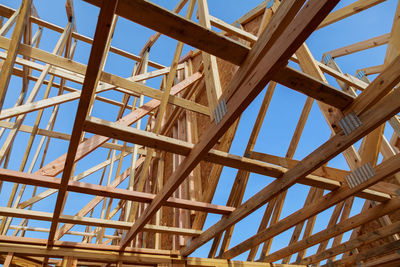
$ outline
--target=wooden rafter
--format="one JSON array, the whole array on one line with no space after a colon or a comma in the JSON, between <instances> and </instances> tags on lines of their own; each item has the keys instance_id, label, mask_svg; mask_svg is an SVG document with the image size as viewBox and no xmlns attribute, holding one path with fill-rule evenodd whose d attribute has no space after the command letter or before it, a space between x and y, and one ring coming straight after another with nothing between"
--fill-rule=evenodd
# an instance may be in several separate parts
<instances>
[{"instance_id":1,"label":"wooden rafter","mask_svg":"<svg viewBox=\"0 0 400 267\"><path fill-rule=\"evenodd\" d=\"M66 24L60 27L41 18L34 1L20 0L21 5L11 8L0 4L0 142L0 196L6 203L0 209L0 263L6 266L127 266L135 265L182 266L305 266L311 264L326 266L358 265L367 266L397 266L400 259L395 251L399 249L400 144L399 97L400 67L399 44L400 6L397 2L391 33L383 32L325 52L320 63L305 42L312 33L334 29L336 23L381 4L385 0L359 0L333 11L339 0L276 0L264 1L233 23L223 21L207 0L179 0L171 11L148 0L82 0L101 9L93 38L79 33L79 0L65 0ZM273 108L283 86L292 95L304 94L306 98L287 149L282 155L273 155L259 148L257 142L284 142L279 139L263 140L263 130L274 131L268 124L267 110ZM137 55L111 44L119 16L155 31L146 41ZM331 132L330 138L302 160L296 158L312 113L321 111ZM265 95L242 157L230 151L232 144L241 138L245 110L265 88ZM384 45L388 47L384 60L364 66L357 65L353 75L342 71L338 57L358 56L357 52ZM241 243L231 246L232 237L240 231L239 223L263 206L264 212L254 236L241 232ZM175 50L167 48L165 53L171 54L172 62L168 67L154 61L152 49L163 42L162 34L179 41ZM303 206L282 219L292 187L297 184L305 185ZM111 52L127 61L133 69L129 77L121 77L105 65ZM214 196L226 182L224 171L227 167L238 171L231 190L223 189L228 199L225 205L214 204ZM265 187L244 201L253 174L274 178ZM189 258L190 254L212 239L208 258ZM274 250L273 246L280 236L291 228L295 228L288 244ZM342 155L350 170L330 167L330 159ZM79 195L87 196L80 207L63 208L66 202ZM53 50L47 51L47 34L50 30L60 36ZM367 167L370 175L355 185L349 178ZM79 52L83 43L91 47L88 63L81 62ZM74 120L69 132L60 126L69 112ZM349 118L359 120L360 124L349 131L342 123ZM330 217L325 228L316 233L319 221L328 212ZM206 220L211 213L222 217L207 228ZM52 199L56 199L54 209L39 210ZM352 215L359 207L356 198L366 200L359 214ZM247 261L231 261L246 251ZM48 234L47 238L33 238L33 233ZM186 45L195 48L182 57ZM344 242L344 233L352 231L350 239ZM159 89L153 88L153 82L160 82ZM17 81L21 82L17 89L11 88ZM311 246L319 247L311 256ZM197 21L192 15L197 8Z\"/></svg>"}]
</instances>

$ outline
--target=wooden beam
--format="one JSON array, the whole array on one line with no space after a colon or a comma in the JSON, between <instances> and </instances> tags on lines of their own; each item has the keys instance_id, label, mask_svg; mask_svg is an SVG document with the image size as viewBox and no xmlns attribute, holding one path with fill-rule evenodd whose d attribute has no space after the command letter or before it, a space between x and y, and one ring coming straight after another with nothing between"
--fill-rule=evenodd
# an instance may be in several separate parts
<instances>
[{"instance_id":1,"label":"wooden beam","mask_svg":"<svg viewBox=\"0 0 400 267\"><path fill-rule=\"evenodd\" d=\"M393 224L376 229L374 231L363 234L352 240L350 240L339 245L303 259L300 263L307 265L318 262L322 261L333 256L338 255L355 248L360 247L375 241L382 239L386 237L400 232L400 222L394 222Z\"/></svg>"},{"instance_id":2,"label":"wooden beam","mask_svg":"<svg viewBox=\"0 0 400 267\"><path fill-rule=\"evenodd\" d=\"M333 226L319 232L307 238L297 242L285 248L271 254L266 257L266 260L270 261L271 260L280 258L285 255L289 255L307 247L317 244L321 242L337 235L343 233L363 224L369 222L387 214L391 213L393 208L396 209L400 204L398 199L393 199L389 201L376 206L346 220Z\"/></svg>"},{"instance_id":3,"label":"wooden beam","mask_svg":"<svg viewBox=\"0 0 400 267\"><path fill-rule=\"evenodd\" d=\"M343 109L349 105L353 100L355 98L346 93L335 88L326 83L322 82L315 78L302 72L290 67L285 67L280 71L276 73L273 79L277 82L287 87L295 90L322 102L337 108L339 109Z\"/></svg>"},{"instance_id":4,"label":"wooden beam","mask_svg":"<svg viewBox=\"0 0 400 267\"><path fill-rule=\"evenodd\" d=\"M160 105L160 101L153 99L148 102L141 107L132 112L120 119L117 123L119 124L128 126L147 115ZM101 136L93 136L86 141L80 144L78 150L77 156L75 158L75 162L88 154L109 140L109 138L105 138ZM63 169L64 163L65 163L66 155L63 155L40 169L37 173L50 176L54 176L60 173ZM192 75L192 76L178 84L171 89L171 93L174 95L182 91L202 77L200 73L196 73Z\"/></svg>"},{"instance_id":5,"label":"wooden beam","mask_svg":"<svg viewBox=\"0 0 400 267\"><path fill-rule=\"evenodd\" d=\"M145 146L185 156L189 155L194 146L193 144L168 137L121 125L117 123L107 121L89 116L85 123L84 130L99 135ZM284 168L262 162L262 157L256 160L246 157L242 157L214 149L210 149L202 160L226 166L260 174L272 177L279 178L290 169L287 167ZM300 183L319 187L330 190L333 190L339 187L343 179L328 177L320 172L308 176L298 181ZM363 191L359 196L364 197L384 200L388 199L380 194L375 194L371 191ZM342 171L341 175L344 176Z\"/></svg>"},{"instance_id":6,"label":"wooden beam","mask_svg":"<svg viewBox=\"0 0 400 267\"><path fill-rule=\"evenodd\" d=\"M93 250L101 252L102 251L119 251L119 246L102 244L85 243L77 242L64 241L54 240L54 247L70 248L81 249L85 249L93 251ZM46 246L48 240L44 239L25 237L21 237L0 235L0 241L4 243L16 244L35 245L42 246ZM135 248L131 247L126 249L126 252L132 252L142 254L151 254L169 256L178 256L176 251L157 249L139 248Z\"/></svg>"},{"instance_id":7,"label":"wooden beam","mask_svg":"<svg viewBox=\"0 0 400 267\"><path fill-rule=\"evenodd\" d=\"M70 142L63 171L63 173L57 198L53 216L48 240L51 247L57 229L60 216L64 205L68 182L70 180L74 164L74 160L77 152L83 131L83 125L91 104L95 88L96 88L100 72L99 69L103 59L103 55L106 49L107 41L109 37L111 28L112 21L118 0L112 0L108 1L104 1L101 8L98 21L96 28L95 35L91 51L83 85L73 128Z\"/></svg>"},{"instance_id":8,"label":"wooden beam","mask_svg":"<svg viewBox=\"0 0 400 267\"><path fill-rule=\"evenodd\" d=\"M380 256L394 251L398 251L400 248L400 240L395 241L387 243L382 245L377 248L374 248L368 249L357 254L351 255L353 256L346 257L340 260L335 261L333 264L338 266L349 265L357 265L362 262L367 260L367 259ZM328 267L328 265L323 265L324 267Z\"/></svg>"},{"instance_id":9,"label":"wooden beam","mask_svg":"<svg viewBox=\"0 0 400 267\"><path fill-rule=\"evenodd\" d=\"M186 266L223 267L240 267L244 265L251 267L307 267L304 265L271 264L267 263L250 262L240 261L229 261L221 259L184 258L171 253L170 255L165 254L157 254L157 250L153 250L152 254L146 253L141 253L138 248L131 249L127 249L128 251L121 253L114 251L96 251L87 247L73 248L75 247L55 247L47 249L47 248L33 241L29 244L25 244L15 243L14 244L0 243L0 252L8 253L9 252L14 252L20 255L59 257L70 256L74 257L78 259L87 260L96 262L113 263L120 261L133 264L146 265L171 264L173 260L184 262ZM87 246L93 245L95 244L87 244ZM116 247L114 246L106 246L109 247ZM147 249L150 253L151 250ZM144 251L145 249L140 249Z\"/></svg>"},{"instance_id":10,"label":"wooden beam","mask_svg":"<svg viewBox=\"0 0 400 267\"><path fill-rule=\"evenodd\" d=\"M386 67L382 64L383 65L379 65L363 68L356 71L358 72L362 71L366 74L364 75L370 75L377 74L381 73L384 69Z\"/></svg>"},{"instance_id":11,"label":"wooden beam","mask_svg":"<svg viewBox=\"0 0 400 267\"><path fill-rule=\"evenodd\" d=\"M7 58L3 63L1 70L0 77L0 110L2 109L7 90L10 80L15 60L16 59L21 40L30 11L31 5L31 0L22 0L21 8L11 37L11 40L8 51Z\"/></svg>"},{"instance_id":12,"label":"wooden beam","mask_svg":"<svg viewBox=\"0 0 400 267\"><path fill-rule=\"evenodd\" d=\"M222 20L210 15L209 16L211 25L216 27L231 34L249 42L253 43L257 41L257 37L254 35L246 31L227 23Z\"/></svg>"},{"instance_id":13,"label":"wooden beam","mask_svg":"<svg viewBox=\"0 0 400 267\"><path fill-rule=\"evenodd\" d=\"M79 99L80 95L80 92L73 92L67 94L56 96L50 98L44 99L14 107L4 110L0 113L0 120L2 120L31 112L60 104L78 99Z\"/></svg>"},{"instance_id":14,"label":"wooden beam","mask_svg":"<svg viewBox=\"0 0 400 267\"><path fill-rule=\"evenodd\" d=\"M320 62L316 61L314 61L317 66L319 67L322 72L332 76L333 77L340 81L344 82L344 83L357 89L363 91L368 85L368 84L351 75L347 74L348 73L344 74Z\"/></svg>"},{"instance_id":15,"label":"wooden beam","mask_svg":"<svg viewBox=\"0 0 400 267\"><path fill-rule=\"evenodd\" d=\"M149 203L154 199L155 195L153 194L110 187L69 180L67 190L69 191L98 196L110 197L120 199ZM44 176L36 174L32 174L15 171L4 169L0 169L0 180L4 181L15 182L24 184L57 189L59 188L61 182L59 178ZM165 204L173 207L197 210L207 212L219 214L228 214L232 212L234 208L195 201L175 198L170 197Z\"/></svg>"},{"instance_id":16,"label":"wooden beam","mask_svg":"<svg viewBox=\"0 0 400 267\"><path fill-rule=\"evenodd\" d=\"M225 258L232 258L242 253L248 249L286 230L300 222L321 212L353 195L357 192L366 188L378 182L399 171L400 167L396 165L400 163L400 154L383 163L375 168L375 176L363 183L353 188L350 188L346 185L342 185L342 187L324 196L319 200L315 202L311 205L292 214L273 226L241 243L228 251L222 256ZM284 248L285 253L279 254L279 257L285 257L292 254L291 250ZM264 260L272 262L276 260L275 256L268 255ZM232 215L241 208L237 208L236 211L231 214ZM295 168L291 169L292 170L297 169Z\"/></svg>"},{"instance_id":17,"label":"wooden beam","mask_svg":"<svg viewBox=\"0 0 400 267\"><path fill-rule=\"evenodd\" d=\"M66 215L61 214L58 219L59 222L63 223L83 225L88 225L111 228L122 229L129 230L133 223L120 221L110 220L104 219L92 218L80 216ZM5 216L10 216L18 218L24 218L36 220L47 221L52 221L54 214L49 212L44 212L21 209L2 207L0 207L0 215ZM167 226L160 226L147 224L143 229L143 231L157 232L161 233L182 235L197 236L203 232L199 230L186 229Z\"/></svg>"},{"instance_id":18,"label":"wooden beam","mask_svg":"<svg viewBox=\"0 0 400 267\"><path fill-rule=\"evenodd\" d=\"M63 27L59 26L43 20L39 18L34 15L29 18L30 22L36 24L40 27L42 27L61 33L63 32ZM110 51L118 55L134 60L138 62L141 61L141 57L122 50L111 45ZM90 44L93 44L93 39L89 37L85 36L74 31L72 33L72 37L77 40ZM0 14L6 17L10 17L15 10L9 7L0 4ZM149 60L149 66L159 69L165 68L165 66L155 62Z\"/></svg>"},{"instance_id":19,"label":"wooden beam","mask_svg":"<svg viewBox=\"0 0 400 267\"><path fill-rule=\"evenodd\" d=\"M120 16L149 28L182 42L237 65L241 64L249 52L249 48L224 36L219 35L196 23L170 11L148 1L140 0L120 0L117 7L116 14ZM101 0L84 0L96 6L100 6ZM157 17L157 20L151 19Z\"/></svg>"},{"instance_id":20,"label":"wooden beam","mask_svg":"<svg viewBox=\"0 0 400 267\"><path fill-rule=\"evenodd\" d=\"M362 11L381 3L385 1L386 0L357 0L357 1L328 15L325 19L318 27L317 29L320 29L329 25L336 22L351 16Z\"/></svg>"},{"instance_id":21,"label":"wooden beam","mask_svg":"<svg viewBox=\"0 0 400 267\"><path fill-rule=\"evenodd\" d=\"M366 101L377 102L373 99L370 99L369 94L373 94L375 89L379 88L379 84L371 85L362 98L361 95L356 99L359 104L357 109L353 109L357 114L361 113L359 117L363 124L349 135L345 135L342 130L301 161L293 168L284 174L280 179L273 182L244 203L226 218L215 224L207 230L187 248L183 249L183 255L188 255L197 247L205 243L217 233L225 229L245 217L277 195L281 191L285 190L295 183L298 179L302 178L321 166L353 144L363 136L370 132L395 114L400 111L400 103L396 103L390 98L400 96L400 90L396 90L374 106L366 111L362 107L368 104ZM385 85L379 89L384 91L400 80L399 71L397 74L389 75L389 78L384 80ZM247 250L247 246L243 245L227 254L227 257L233 257ZM392 69L388 69L375 80L383 80L383 77L392 72Z\"/></svg>"},{"instance_id":22,"label":"wooden beam","mask_svg":"<svg viewBox=\"0 0 400 267\"><path fill-rule=\"evenodd\" d=\"M127 235L122 244L120 249L124 249L127 245L136 235L147 221L155 214L162 204L176 189L190 173L223 134L266 85L274 72L285 66L290 57L311 33L316 26L327 14L335 5L337 1L331 1L327 2L323 1L310 1L309 5L304 7L284 32L267 53L257 60L257 64L253 66L247 76L246 80L239 84L232 84L233 78L230 85L232 87L229 91L234 94L227 103L227 112L223 118L219 123L204 134L203 137L168 180L161 191L134 225ZM261 41L260 46L254 46L253 49L263 49L263 41ZM243 75L240 68L236 75ZM195 242L191 242L191 246L194 247ZM262 35L259 40L264 40ZM271 35L268 31L267 36Z\"/></svg>"},{"instance_id":23,"label":"wooden beam","mask_svg":"<svg viewBox=\"0 0 400 267\"><path fill-rule=\"evenodd\" d=\"M19 10L14 11L14 14L12 14L4 25L1 24L0 29L0 36L5 36L15 23L21 10L22 6L22 5L17 9ZM1 16L1 23L2 21L3 21L3 17Z\"/></svg>"},{"instance_id":24,"label":"wooden beam","mask_svg":"<svg viewBox=\"0 0 400 267\"><path fill-rule=\"evenodd\" d=\"M371 48L386 44L389 41L390 37L390 33L389 33L382 35L359 42L340 48L324 53L324 55L330 55L334 58L335 58L347 55Z\"/></svg>"},{"instance_id":25,"label":"wooden beam","mask_svg":"<svg viewBox=\"0 0 400 267\"><path fill-rule=\"evenodd\" d=\"M100 81L104 82L113 89L126 93L134 95L142 94L149 97L157 99L161 99L163 94L161 91L154 89L150 87L103 71L101 72ZM57 66L70 71L83 75L85 75L87 66L72 60L57 56L37 48L22 44L19 47L18 53L22 55L26 55L38 60L43 61L51 65ZM198 112L209 115L208 107L196 103L191 101L174 96L170 96L168 100L170 104L176 105ZM0 37L0 47L7 50L11 42L8 38ZM67 74L70 77L66 79L76 80L76 77L74 78ZM66 76L64 73L62 76Z\"/></svg>"},{"instance_id":26,"label":"wooden beam","mask_svg":"<svg viewBox=\"0 0 400 267\"><path fill-rule=\"evenodd\" d=\"M400 262L400 254L396 252L380 257L376 259L371 260L371 259L364 263L364 267L374 267L378 266L383 267L397 267Z\"/></svg>"},{"instance_id":27,"label":"wooden beam","mask_svg":"<svg viewBox=\"0 0 400 267\"><path fill-rule=\"evenodd\" d=\"M204 68L205 80L206 86L206 90L208 105L210 109L210 116L211 120L215 118L213 112L215 111L218 104L218 101L221 96L222 92L218 67L216 57L205 52L202 52L202 57ZM212 30L211 25L207 0L198 0L198 12L200 25L201 25L211 31Z\"/></svg>"},{"instance_id":28,"label":"wooden beam","mask_svg":"<svg viewBox=\"0 0 400 267\"><path fill-rule=\"evenodd\" d=\"M10 251L7 255L3 264L3 267L9 267L11 266L14 255L15 254L11 252Z\"/></svg>"},{"instance_id":29,"label":"wooden beam","mask_svg":"<svg viewBox=\"0 0 400 267\"><path fill-rule=\"evenodd\" d=\"M276 165L289 169L294 167L301 161L287 158L284 158L272 155L262 153L254 151L252 151L248 154L250 158L259 160L268 163ZM345 177L351 172L340 169L329 167L324 165L319 168L312 173L312 175L318 176L334 180L340 182L341 184L346 182ZM384 182L382 181L377 184L370 187L369 189L374 190L390 195L396 195L396 189L394 185L390 183Z\"/></svg>"}]
</instances>

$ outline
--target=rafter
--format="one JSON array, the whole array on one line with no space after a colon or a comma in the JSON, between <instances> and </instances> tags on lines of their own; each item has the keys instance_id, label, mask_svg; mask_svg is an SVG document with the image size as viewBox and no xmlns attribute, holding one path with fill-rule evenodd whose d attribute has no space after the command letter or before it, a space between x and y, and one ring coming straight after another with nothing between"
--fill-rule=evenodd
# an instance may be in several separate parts
<instances>
[{"instance_id":1,"label":"rafter","mask_svg":"<svg viewBox=\"0 0 400 267\"><path fill-rule=\"evenodd\" d=\"M2 91L0 119L0 193L4 203L0 209L0 264L14 266L114 266L149 265L161 267L172 266L277 266L334 265L397 266L400 260L394 250L398 249L400 173L399 104L400 64L398 34L400 5L385 0L357 0L333 10L338 0L265 0L238 19L226 15L234 3L215 9L216 4L206 0L179 0L170 10L149 0L67 0L60 10L65 13L53 23L38 16L44 4L33 1L20 0L10 6L0 5L0 82ZM353 34L352 22L371 15L379 26L388 18L378 19L384 9L395 13L391 33L376 31L372 37ZM87 21L98 20L94 36L81 34L81 10L87 11ZM187 258L193 251L200 254L209 249L208 258ZM248 251L247 261L231 261L236 257ZM387 46L385 60L378 61L379 52ZM248 2L235 3L239 10L250 7ZM245 145L246 130L254 124L253 129ZM374 55L360 60L361 50ZM323 142L313 137L324 133L327 139ZM319 39L328 33L330 45ZM369 169L368 177L358 177L364 169ZM357 120L357 125L346 127L349 120ZM179 42L172 50L170 37ZM319 125L321 117L327 124L323 130ZM168 57L171 63L170 68L162 65ZM258 96L263 90L266 94L262 102ZM292 235L285 245L282 236ZM249 235L247 227L253 227L254 236ZM345 233L350 231L350 239L343 241ZM51 45L52 35L60 38ZM319 247L310 257L311 247ZM365 202L362 211L358 198ZM323 55L320 63L313 57ZM296 211L288 213L296 205Z\"/></svg>"}]
</instances>

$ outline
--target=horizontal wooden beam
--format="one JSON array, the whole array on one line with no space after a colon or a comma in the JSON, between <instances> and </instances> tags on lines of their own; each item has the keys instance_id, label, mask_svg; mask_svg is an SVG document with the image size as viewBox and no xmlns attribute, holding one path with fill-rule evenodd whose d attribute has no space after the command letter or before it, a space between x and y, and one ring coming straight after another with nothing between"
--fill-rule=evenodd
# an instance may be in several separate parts
<instances>
[{"instance_id":1,"label":"horizontal wooden beam","mask_svg":"<svg viewBox=\"0 0 400 267\"><path fill-rule=\"evenodd\" d=\"M69 223L73 224L94 226L129 230L133 223L129 222L101 219L69 215L60 214L58 220L61 223ZM3 216L29 219L45 221L53 221L53 213L13 208L4 207L0 207L0 215ZM166 226L153 225L147 224L143 229L143 231L169 234L173 234L189 236L197 236L203 232L199 230L188 229Z\"/></svg>"},{"instance_id":2,"label":"horizontal wooden beam","mask_svg":"<svg viewBox=\"0 0 400 267\"><path fill-rule=\"evenodd\" d=\"M85 131L112 138L153 148L181 155L188 155L194 146L193 144L180 140L129 127L124 126L117 123L104 120L92 117L88 117L85 126ZM281 167L263 162L258 159L254 159L242 157L218 150L211 149L203 160L226 166L264 175L276 178L279 178L287 172L288 168ZM302 184L319 187L330 190L334 190L340 187L343 181L334 180L331 178L315 174L311 174L297 181ZM367 189L359 193L358 196L377 201L385 201L390 199L390 195Z\"/></svg>"},{"instance_id":3,"label":"horizontal wooden beam","mask_svg":"<svg viewBox=\"0 0 400 267\"><path fill-rule=\"evenodd\" d=\"M67 187L67 191L75 192L99 196L109 197L139 202L149 203L154 199L155 195L153 194L135 191L92 184L70 180ZM60 179L52 177L9 170L0 168L0 180L49 188L58 189L60 185ZM189 209L219 214L228 214L232 212L234 208L207 203L170 197L166 202L167 207L168 206L179 208Z\"/></svg>"},{"instance_id":4,"label":"horizontal wooden beam","mask_svg":"<svg viewBox=\"0 0 400 267\"><path fill-rule=\"evenodd\" d=\"M55 138L61 140L69 141L71 137L71 135L70 134L54 131L47 130L45 129L40 128L37 130L37 134L40 135ZM99 146L101 147L110 149L114 149L120 151L124 150L127 152L131 152L133 151L133 147L127 146L123 147L123 145L109 142L107 142ZM0 127L2 128L11 129L15 127L15 123L11 122L4 121L0 121ZM32 133L33 131L33 126L23 125L20 126L20 131L23 132L28 133ZM146 155L146 150L142 148L139 148L138 153L142 155ZM90 138L86 138L82 141L86 141ZM153 157L157 157L159 155L154 154Z\"/></svg>"},{"instance_id":5,"label":"horizontal wooden beam","mask_svg":"<svg viewBox=\"0 0 400 267\"><path fill-rule=\"evenodd\" d=\"M53 67L49 69L49 74L75 82L81 84L83 81L83 77L79 75L69 72L57 67ZM42 71L44 69L44 65L18 57L17 56L16 63L28 68L29 69ZM115 100L100 96L95 94L95 99L106 103L118 106L124 106L124 104ZM13 74L19 77L25 77L22 69L18 68L14 65ZM64 85L63 87L65 91L76 92L80 90ZM30 75L27 75L27 79L36 82L38 79L38 77ZM8 53L0 52L0 59L5 58ZM53 81L53 88L60 88L60 84ZM49 81L44 79L43 84L48 85ZM133 108L129 105L127 105L128 110Z\"/></svg>"},{"instance_id":6,"label":"horizontal wooden beam","mask_svg":"<svg viewBox=\"0 0 400 267\"><path fill-rule=\"evenodd\" d=\"M157 149L181 155L188 155L195 145L181 140L180 140L129 127L112 122L92 117L86 119L85 127L85 131L108 137ZM235 168L243 169L254 172L275 177L279 177L282 173L282 171L275 168L269 168L268 164L259 161L241 157L217 150L211 149L205 157L204 160L230 167Z\"/></svg>"},{"instance_id":7,"label":"horizontal wooden beam","mask_svg":"<svg viewBox=\"0 0 400 267\"><path fill-rule=\"evenodd\" d=\"M77 242L66 241L54 240L54 247L70 248L77 249L85 249L89 251L118 251L119 246L102 244L85 243ZM12 236L0 235L0 242L3 242L11 244L32 245L42 246L46 246L47 241L46 239L27 237L20 237ZM152 255L150 254L158 255L171 256L175 257L178 256L178 252L173 250L156 249L144 248L140 248L130 247L126 249L126 252Z\"/></svg>"},{"instance_id":8,"label":"horizontal wooden beam","mask_svg":"<svg viewBox=\"0 0 400 267\"><path fill-rule=\"evenodd\" d=\"M332 86L316 79L309 75L290 67L286 67L281 70L274 75L273 80L289 88L293 89L310 97L339 109L343 109L347 106L353 101L354 97L344 92L339 90Z\"/></svg>"},{"instance_id":9,"label":"horizontal wooden beam","mask_svg":"<svg viewBox=\"0 0 400 267\"><path fill-rule=\"evenodd\" d=\"M42 243L41 239L21 238L25 243L21 242L17 238L0 236L0 252L5 253L12 251L19 255L45 256L52 257L56 257L72 256L80 260L88 260L98 262L114 263L120 261L126 264L154 265L161 264L170 264L173 262L179 262L185 264L185 266L224 267L240 267L244 266L255 267L307 267L304 265L292 264L273 264L256 262L234 261L229 261L221 259L197 258L190 257L186 258L182 258L172 251L138 248L127 248L125 252L120 252L113 250L116 246L92 244L79 244L71 242L59 241L54 241L54 247L47 249ZM12 238L14 242L9 242ZM100 249L95 250L96 246Z\"/></svg>"},{"instance_id":10,"label":"horizontal wooden beam","mask_svg":"<svg viewBox=\"0 0 400 267\"><path fill-rule=\"evenodd\" d=\"M210 15L209 14L210 24L218 28L242 39L250 42L253 43L258 40L256 36L252 34L225 22L222 20L217 18Z\"/></svg>"},{"instance_id":11,"label":"horizontal wooden beam","mask_svg":"<svg viewBox=\"0 0 400 267\"><path fill-rule=\"evenodd\" d=\"M47 63L81 75L85 75L87 66L78 62L70 60L60 56L57 56L48 52L25 44L20 44L18 51L19 54L30 57L37 60L42 61ZM158 99L158 100L162 98L163 92L137 82L114 75L103 71L100 76L100 81L105 83L113 89L118 90L131 95L138 95L142 94L151 98ZM209 116L209 111L208 107L199 104L173 95L167 100L171 104L179 106ZM0 37L0 48L7 50L10 44L10 39L4 37ZM72 77L68 79L73 79Z\"/></svg>"},{"instance_id":12,"label":"horizontal wooden beam","mask_svg":"<svg viewBox=\"0 0 400 267\"><path fill-rule=\"evenodd\" d=\"M34 16L29 17L30 22L42 27L61 33L63 32L64 28L49 22L43 20ZM109 51L122 56L139 62L141 61L141 57L120 49L113 46L111 46ZM16 11L11 8L4 5L0 4L0 16L8 18ZM94 43L92 38L91 38L73 31L71 36L77 40L90 44ZM149 60L148 62L149 66L159 69L165 68L165 66L155 62Z\"/></svg>"},{"instance_id":13,"label":"horizontal wooden beam","mask_svg":"<svg viewBox=\"0 0 400 267\"><path fill-rule=\"evenodd\" d=\"M239 65L243 62L250 49L240 43L211 31L204 27L175 13L168 10L148 1L140 0L119 0L116 12L116 14L120 16L163 34L194 47L232 63ZM99 7L102 1L98 0L84 0Z\"/></svg>"}]
</instances>

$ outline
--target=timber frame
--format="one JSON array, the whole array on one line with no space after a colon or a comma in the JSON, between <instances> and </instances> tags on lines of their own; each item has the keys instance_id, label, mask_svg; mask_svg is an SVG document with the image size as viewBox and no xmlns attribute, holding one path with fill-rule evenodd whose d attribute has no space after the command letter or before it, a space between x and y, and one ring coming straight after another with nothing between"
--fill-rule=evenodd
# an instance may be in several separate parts
<instances>
[{"instance_id":1,"label":"timber frame","mask_svg":"<svg viewBox=\"0 0 400 267\"><path fill-rule=\"evenodd\" d=\"M0 4L0 240L0 262L5 266L228 266L400 266L400 88L400 1L392 0L395 14L390 32L326 52L318 61L305 42L314 32L386 2L382 0L357 0L336 10L339 0L265 0L231 24L213 16L206 0L179 0L172 11L145 0L80 0L100 11L93 38L80 34L72 0L64 0L68 24L60 26L41 19L35 7L36 0L21 0L17 9ZM271 155L255 148L277 84L306 95L306 100L285 156ZM332 131L329 138L300 161L294 158L314 102ZM111 45L119 17L155 31L137 55ZM260 93L264 95L243 156L228 152L239 132L241 115ZM387 48L381 64L358 68L355 74L343 73L336 59L379 46ZM151 49L163 34L177 41L170 66L165 66L150 59ZM225 205L213 203L224 166L237 171ZM240 243L231 245L236 225L258 210L264 213L255 234L240 232ZM281 219L288 193L294 185L302 185L305 198L303 207ZM106 71L107 58L112 54L131 62L133 70L128 78ZM275 178L244 201L251 174ZM90 52L86 64L73 59L81 43L90 46ZM49 31L60 37L51 51L41 48ZM341 154L348 165L348 170L330 167L327 162ZM273 251L271 243L285 233L291 234L289 243ZM317 232L314 228L318 217L324 212L330 215L325 228ZM208 241L210 245L208 257L189 257ZM72 216L66 211L76 198L82 199L82 207ZM358 214L351 215L355 199L365 203ZM210 227L206 223L209 214L220 217ZM159 90L147 84L153 80L160 81ZM70 128L60 127L67 118L71 119ZM183 56L183 47L190 47L190 51Z\"/></svg>"}]
</instances>

